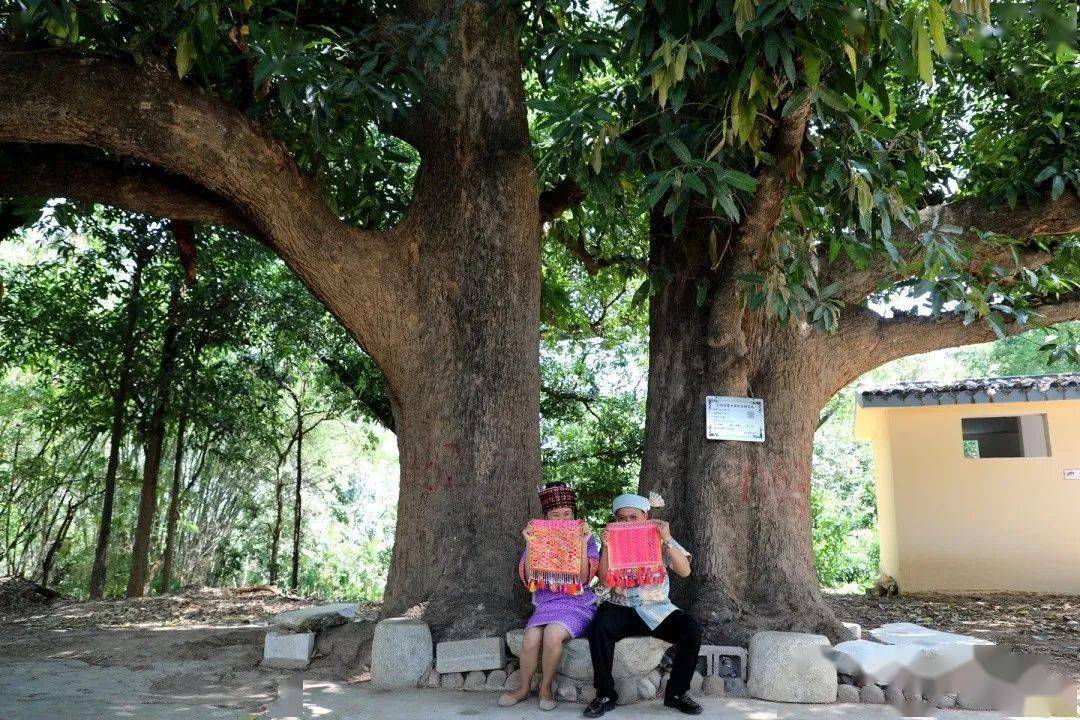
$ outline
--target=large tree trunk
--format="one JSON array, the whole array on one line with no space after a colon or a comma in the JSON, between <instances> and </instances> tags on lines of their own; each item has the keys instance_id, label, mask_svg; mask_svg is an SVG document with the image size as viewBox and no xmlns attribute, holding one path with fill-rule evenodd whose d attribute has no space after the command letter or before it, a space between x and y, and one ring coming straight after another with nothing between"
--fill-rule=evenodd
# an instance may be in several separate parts
<instances>
[{"instance_id":1,"label":"large tree trunk","mask_svg":"<svg viewBox=\"0 0 1080 720\"><path fill-rule=\"evenodd\" d=\"M425 602L425 615L439 637L458 637L494 634L519 624L527 606L519 583L509 581L521 546L520 531L530 516L530 502L539 479L539 221L536 179L532 162L512 17L503 9L493 11L485 4L468 3L457 24L449 58L435 81L444 89L418 109L425 132L417 140L422 156L413 208L417 243L413 267L419 308L415 342L409 355L419 363L404 383L389 379L401 470L395 545L384 600L384 611L393 615Z\"/></svg>"},{"instance_id":2,"label":"large tree trunk","mask_svg":"<svg viewBox=\"0 0 1080 720\"><path fill-rule=\"evenodd\" d=\"M127 315L122 344L122 355L117 383L113 396L112 419L110 433L110 445L105 477L103 502L90 581L89 593L90 599L100 599L103 595L107 572L107 559L116 484L124 426L124 413L130 391L130 382L134 352L134 338L141 298L142 271L147 260L146 254L141 251L136 254L127 305Z\"/></svg>"},{"instance_id":3,"label":"large tree trunk","mask_svg":"<svg viewBox=\"0 0 1080 720\"><path fill-rule=\"evenodd\" d=\"M653 222L651 262L676 271L678 276L652 297L650 305L650 358L645 449L640 490L659 490L670 503L666 513L675 535L694 555L691 579L675 583L674 596L700 617L712 641L745 645L756 629L781 629L824 633L834 639L847 634L822 601L813 561L809 492L813 437L819 412L827 398L813 342L800 342L811 330L772 322L762 314L742 309L734 274L749 271L730 262L717 273L709 272L706 230L690 225L677 243L663 233L663 223ZM705 400L708 395L763 398L766 418L764 443L705 440ZM712 287L705 303L698 305L696 279L707 279Z\"/></svg>"},{"instance_id":4,"label":"large tree trunk","mask_svg":"<svg viewBox=\"0 0 1080 720\"><path fill-rule=\"evenodd\" d=\"M178 347L177 340L183 324L183 284L178 284L173 290L169 302L158 373L156 395L144 441L144 462L138 515L133 543L131 568L126 593L127 597L143 597L149 580L148 574L149 558L154 516L156 511L161 460L165 433L166 415L177 357Z\"/></svg>"}]
</instances>

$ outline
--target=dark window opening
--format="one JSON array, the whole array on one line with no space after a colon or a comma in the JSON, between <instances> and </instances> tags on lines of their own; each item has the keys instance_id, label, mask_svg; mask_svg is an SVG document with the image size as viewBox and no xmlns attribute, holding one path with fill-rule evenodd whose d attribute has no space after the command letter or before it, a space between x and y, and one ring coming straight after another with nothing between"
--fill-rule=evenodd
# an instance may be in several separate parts
<instances>
[{"instance_id":1,"label":"dark window opening","mask_svg":"<svg viewBox=\"0 0 1080 720\"><path fill-rule=\"evenodd\" d=\"M1045 414L1034 415L962 418L963 449L964 456L970 458L1036 457L1050 457L1049 439Z\"/></svg>"}]
</instances>

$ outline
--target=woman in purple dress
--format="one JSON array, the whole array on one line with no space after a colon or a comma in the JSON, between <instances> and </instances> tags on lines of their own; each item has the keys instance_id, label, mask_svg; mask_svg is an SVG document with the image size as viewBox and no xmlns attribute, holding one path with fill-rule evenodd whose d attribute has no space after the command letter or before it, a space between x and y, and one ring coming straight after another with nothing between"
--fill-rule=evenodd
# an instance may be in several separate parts
<instances>
[{"instance_id":1,"label":"woman in purple dress","mask_svg":"<svg viewBox=\"0 0 1080 720\"><path fill-rule=\"evenodd\" d=\"M556 708L552 685L562 656L563 643L566 639L584 636L596 611L596 598L589 584L595 575L599 558L599 548L587 526L582 526L581 542L585 548L580 575L581 591L576 595L540 587L534 591L532 601L535 609L527 625L520 653L520 672L521 684L518 690L502 694L498 705L509 706L526 699L531 694L531 682L542 650L542 677L539 689L539 706L542 711ZM575 497L573 489L563 483L549 483L538 493L545 520L573 520L575 515ZM520 578L524 584L530 572L525 563L527 553L523 553L518 568ZM529 532L527 527L523 534L528 544Z\"/></svg>"}]
</instances>

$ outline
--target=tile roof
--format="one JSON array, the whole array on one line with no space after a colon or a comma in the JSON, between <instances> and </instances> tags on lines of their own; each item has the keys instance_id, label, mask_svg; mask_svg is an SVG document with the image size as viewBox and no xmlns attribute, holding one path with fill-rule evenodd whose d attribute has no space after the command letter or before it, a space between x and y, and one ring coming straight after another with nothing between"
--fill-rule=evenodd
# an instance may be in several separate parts
<instances>
[{"instance_id":1,"label":"tile roof","mask_svg":"<svg viewBox=\"0 0 1080 720\"><path fill-rule=\"evenodd\" d=\"M1080 399L1080 372L1026 376L974 378L949 382L915 381L876 385L860 385L856 389L859 405L863 407L894 407L953 404L1020 402L1069 399Z\"/></svg>"}]
</instances>

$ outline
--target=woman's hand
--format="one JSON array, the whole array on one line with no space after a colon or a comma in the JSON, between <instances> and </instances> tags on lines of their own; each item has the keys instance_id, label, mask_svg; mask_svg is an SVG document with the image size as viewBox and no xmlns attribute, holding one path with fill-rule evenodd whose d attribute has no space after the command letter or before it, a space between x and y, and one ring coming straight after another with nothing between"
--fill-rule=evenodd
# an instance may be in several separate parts
<instances>
[{"instance_id":1,"label":"woman's hand","mask_svg":"<svg viewBox=\"0 0 1080 720\"><path fill-rule=\"evenodd\" d=\"M530 541L532 536L532 529L531 525L528 525L523 529L522 534L526 542Z\"/></svg>"},{"instance_id":2,"label":"woman's hand","mask_svg":"<svg viewBox=\"0 0 1080 720\"><path fill-rule=\"evenodd\" d=\"M608 531L606 526L600 530L600 543L602 547L606 547L608 540Z\"/></svg>"},{"instance_id":3,"label":"woman's hand","mask_svg":"<svg viewBox=\"0 0 1080 720\"><path fill-rule=\"evenodd\" d=\"M580 539L586 544L591 534L591 532L588 526L583 523L580 530Z\"/></svg>"}]
</instances>

